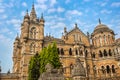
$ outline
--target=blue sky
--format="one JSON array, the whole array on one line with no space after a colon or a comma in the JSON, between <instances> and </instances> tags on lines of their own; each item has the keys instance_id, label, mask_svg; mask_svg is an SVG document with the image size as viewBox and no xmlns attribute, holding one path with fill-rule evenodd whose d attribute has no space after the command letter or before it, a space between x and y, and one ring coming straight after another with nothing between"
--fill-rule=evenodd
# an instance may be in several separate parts
<instances>
[{"instance_id":1,"label":"blue sky","mask_svg":"<svg viewBox=\"0 0 120 80\"><path fill-rule=\"evenodd\" d=\"M71 30L74 26L75 23L77 23L79 27L85 34L88 32L92 33L92 32L97 24L98 26L98 19L100 18L103 24L105 24L110 28L114 30L117 35L116 34L116 38L120 38L120 1L118 0L34 0L35 10L36 8L37 17L40 17L42 12L44 14L45 24L45 35L50 33L52 36L60 38L62 34L64 27L67 27L67 30ZM20 35L20 26L27 9L28 9L29 13L30 13L33 2L33 0L0 0L0 59L1 63L0 64L2 67L2 72L6 72L10 69L12 72L12 61L13 43L15 38L18 32Z\"/></svg>"}]
</instances>

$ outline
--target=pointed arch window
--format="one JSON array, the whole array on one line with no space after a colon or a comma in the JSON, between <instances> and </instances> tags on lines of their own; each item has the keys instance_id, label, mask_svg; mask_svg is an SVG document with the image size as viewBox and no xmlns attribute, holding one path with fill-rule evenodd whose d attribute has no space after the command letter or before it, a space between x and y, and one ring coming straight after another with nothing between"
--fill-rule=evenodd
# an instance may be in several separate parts
<instances>
[{"instance_id":1,"label":"pointed arch window","mask_svg":"<svg viewBox=\"0 0 120 80\"><path fill-rule=\"evenodd\" d=\"M103 57L102 51L100 49L99 52L99 57Z\"/></svg>"},{"instance_id":2,"label":"pointed arch window","mask_svg":"<svg viewBox=\"0 0 120 80\"><path fill-rule=\"evenodd\" d=\"M104 48L104 56L107 56L107 52Z\"/></svg>"},{"instance_id":3,"label":"pointed arch window","mask_svg":"<svg viewBox=\"0 0 120 80\"><path fill-rule=\"evenodd\" d=\"M116 72L115 69L114 65L112 65L112 73L115 73Z\"/></svg>"},{"instance_id":4,"label":"pointed arch window","mask_svg":"<svg viewBox=\"0 0 120 80\"><path fill-rule=\"evenodd\" d=\"M59 48L57 48L58 54L60 54Z\"/></svg>"},{"instance_id":5,"label":"pointed arch window","mask_svg":"<svg viewBox=\"0 0 120 80\"><path fill-rule=\"evenodd\" d=\"M96 65L93 65L93 70L95 74L97 74L97 70Z\"/></svg>"},{"instance_id":6,"label":"pointed arch window","mask_svg":"<svg viewBox=\"0 0 120 80\"><path fill-rule=\"evenodd\" d=\"M107 73L110 73L110 68L108 64L106 67Z\"/></svg>"},{"instance_id":7,"label":"pointed arch window","mask_svg":"<svg viewBox=\"0 0 120 80\"><path fill-rule=\"evenodd\" d=\"M102 73L105 74L105 67L103 66L101 66Z\"/></svg>"},{"instance_id":8,"label":"pointed arch window","mask_svg":"<svg viewBox=\"0 0 120 80\"><path fill-rule=\"evenodd\" d=\"M92 55L92 58L95 58L96 57L94 52Z\"/></svg>"},{"instance_id":9,"label":"pointed arch window","mask_svg":"<svg viewBox=\"0 0 120 80\"><path fill-rule=\"evenodd\" d=\"M74 64L70 64L70 73L72 73L73 65Z\"/></svg>"},{"instance_id":10,"label":"pointed arch window","mask_svg":"<svg viewBox=\"0 0 120 80\"><path fill-rule=\"evenodd\" d=\"M106 44L106 36L104 34L104 44Z\"/></svg>"},{"instance_id":11,"label":"pointed arch window","mask_svg":"<svg viewBox=\"0 0 120 80\"><path fill-rule=\"evenodd\" d=\"M109 51L109 56L112 56L112 53L110 48Z\"/></svg>"},{"instance_id":12,"label":"pointed arch window","mask_svg":"<svg viewBox=\"0 0 120 80\"><path fill-rule=\"evenodd\" d=\"M86 49L85 53L85 57L89 56L88 55L88 51Z\"/></svg>"},{"instance_id":13,"label":"pointed arch window","mask_svg":"<svg viewBox=\"0 0 120 80\"><path fill-rule=\"evenodd\" d=\"M35 43L31 43L30 47L30 51L31 53L35 53Z\"/></svg>"},{"instance_id":14,"label":"pointed arch window","mask_svg":"<svg viewBox=\"0 0 120 80\"><path fill-rule=\"evenodd\" d=\"M78 50L76 48L75 53L76 51L76 55L78 55Z\"/></svg>"},{"instance_id":15,"label":"pointed arch window","mask_svg":"<svg viewBox=\"0 0 120 80\"><path fill-rule=\"evenodd\" d=\"M72 49L70 47L69 51L69 55L72 55Z\"/></svg>"},{"instance_id":16,"label":"pointed arch window","mask_svg":"<svg viewBox=\"0 0 120 80\"><path fill-rule=\"evenodd\" d=\"M34 27L32 27L30 31L30 35L32 39L35 39L36 37L36 28Z\"/></svg>"},{"instance_id":17,"label":"pointed arch window","mask_svg":"<svg viewBox=\"0 0 120 80\"><path fill-rule=\"evenodd\" d=\"M80 56L83 56L83 52L84 51L80 50Z\"/></svg>"},{"instance_id":18,"label":"pointed arch window","mask_svg":"<svg viewBox=\"0 0 120 80\"><path fill-rule=\"evenodd\" d=\"M64 51L62 47L61 50L61 55L64 55Z\"/></svg>"}]
</instances>

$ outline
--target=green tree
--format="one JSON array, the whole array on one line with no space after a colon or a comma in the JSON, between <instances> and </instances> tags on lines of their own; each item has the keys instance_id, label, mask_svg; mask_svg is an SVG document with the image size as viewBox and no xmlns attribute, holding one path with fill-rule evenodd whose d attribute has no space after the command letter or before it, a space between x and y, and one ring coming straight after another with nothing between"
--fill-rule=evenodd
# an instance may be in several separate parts
<instances>
[{"instance_id":1,"label":"green tree","mask_svg":"<svg viewBox=\"0 0 120 80\"><path fill-rule=\"evenodd\" d=\"M45 65L48 63L52 64L54 67L55 68L60 68L61 67L61 63L60 62L58 53L57 48L57 46L55 42L53 44L49 44L48 47L43 48L40 53L41 54L37 54L31 58L29 66L29 68L28 73L29 71L28 75L29 73L28 80L38 80L38 79L40 75L41 74L46 71L45 69Z\"/></svg>"},{"instance_id":2,"label":"green tree","mask_svg":"<svg viewBox=\"0 0 120 80\"><path fill-rule=\"evenodd\" d=\"M40 75L40 71L39 70L40 66L40 62L39 57L40 57L38 53L36 53L31 59L29 63L29 69L28 70L29 74L28 72L29 77L28 75L28 80L38 80L38 79Z\"/></svg>"},{"instance_id":3,"label":"green tree","mask_svg":"<svg viewBox=\"0 0 120 80\"><path fill-rule=\"evenodd\" d=\"M43 49L40 54L40 73L46 72L45 71L45 65L48 63L52 64L54 68L60 68L61 67L61 63L60 62L58 53L57 48L57 46L55 42L51 45L50 43L48 46L48 47Z\"/></svg>"}]
</instances>

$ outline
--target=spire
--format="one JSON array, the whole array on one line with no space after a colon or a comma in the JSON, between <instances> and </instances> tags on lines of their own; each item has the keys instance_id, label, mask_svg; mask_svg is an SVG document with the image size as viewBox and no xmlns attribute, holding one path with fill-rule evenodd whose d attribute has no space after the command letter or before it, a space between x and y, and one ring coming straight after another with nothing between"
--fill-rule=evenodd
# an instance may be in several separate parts
<instances>
[{"instance_id":1,"label":"spire","mask_svg":"<svg viewBox=\"0 0 120 80\"><path fill-rule=\"evenodd\" d=\"M36 12L34 7L34 3L33 2L32 9L30 15L30 19L32 20L36 20L37 16L36 17Z\"/></svg>"},{"instance_id":2,"label":"spire","mask_svg":"<svg viewBox=\"0 0 120 80\"><path fill-rule=\"evenodd\" d=\"M26 14L24 18L29 18L28 9L26 10Z\"/></svg>"},{"instance_id":3,"label":"spire","mask_svg":"<svg viewBox=\"0 0 120 80\"><path fill-rule=\"evenodd\" d=\"M17 32L16 40L19 40L19 34Z\"/></svg>"},{"instance_id":4,"label":"spire","mask_svg":"<svg viewBox=\"0 0 120 80\"><path fill-rule=\"evenodd\" d=\"M99 24L101 24L101 21L99 17Z\"/></svg>"},{"instance_id":5,"label":"spire","mask_svg":"<svg viewBox=\"0 0 120 80\"><path fill-rule=\"evenodd\" d=\"M41 19L43 19L43 13L41 13Z\"/></svg>"},{"instance_id":6,"label":"spire","mask_svg":"<svg viewBox=\"0 0 120 80\"><path fill-rule=\"evenodd\" d=\"M41 15L40 22L44 22L43 12Z\"/></svg>"}]
</instances>

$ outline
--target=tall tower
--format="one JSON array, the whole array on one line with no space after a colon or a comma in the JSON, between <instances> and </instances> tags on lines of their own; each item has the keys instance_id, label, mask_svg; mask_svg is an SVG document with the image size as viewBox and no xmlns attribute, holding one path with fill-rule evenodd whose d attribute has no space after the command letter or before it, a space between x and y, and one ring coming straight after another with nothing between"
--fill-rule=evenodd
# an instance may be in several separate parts
<instances>
[{"instance_id":1,"label":"tall tower","mask_svg":"<svg viewBox=\"0 0 120 80\"><path fill-rule=\"evenodd\" d=\"M29 62L31 57L41 50L43 46L44 32L44 21L45 23L43 16L43 14L42 14L40 19L37 18L36 12L34 7L34 3L32 6L32 11L31 9L30 16L27 10L25 17L24 15L24 17L23 21L21 25L21 33L19 41L19 44L16 43L17 40L15 40L15 42L18 46L19 45L20 60L20 64L17 64L20 66L18 74L19 72L20 74L21 80L27 80L28 74L28 68ZM17 52L19 50L15 48L14 53L16 49ZM15 68L16 67L13 67L13 72ZM15 63L15 59L13 62Z\"/></svg>"}]
</instances>

